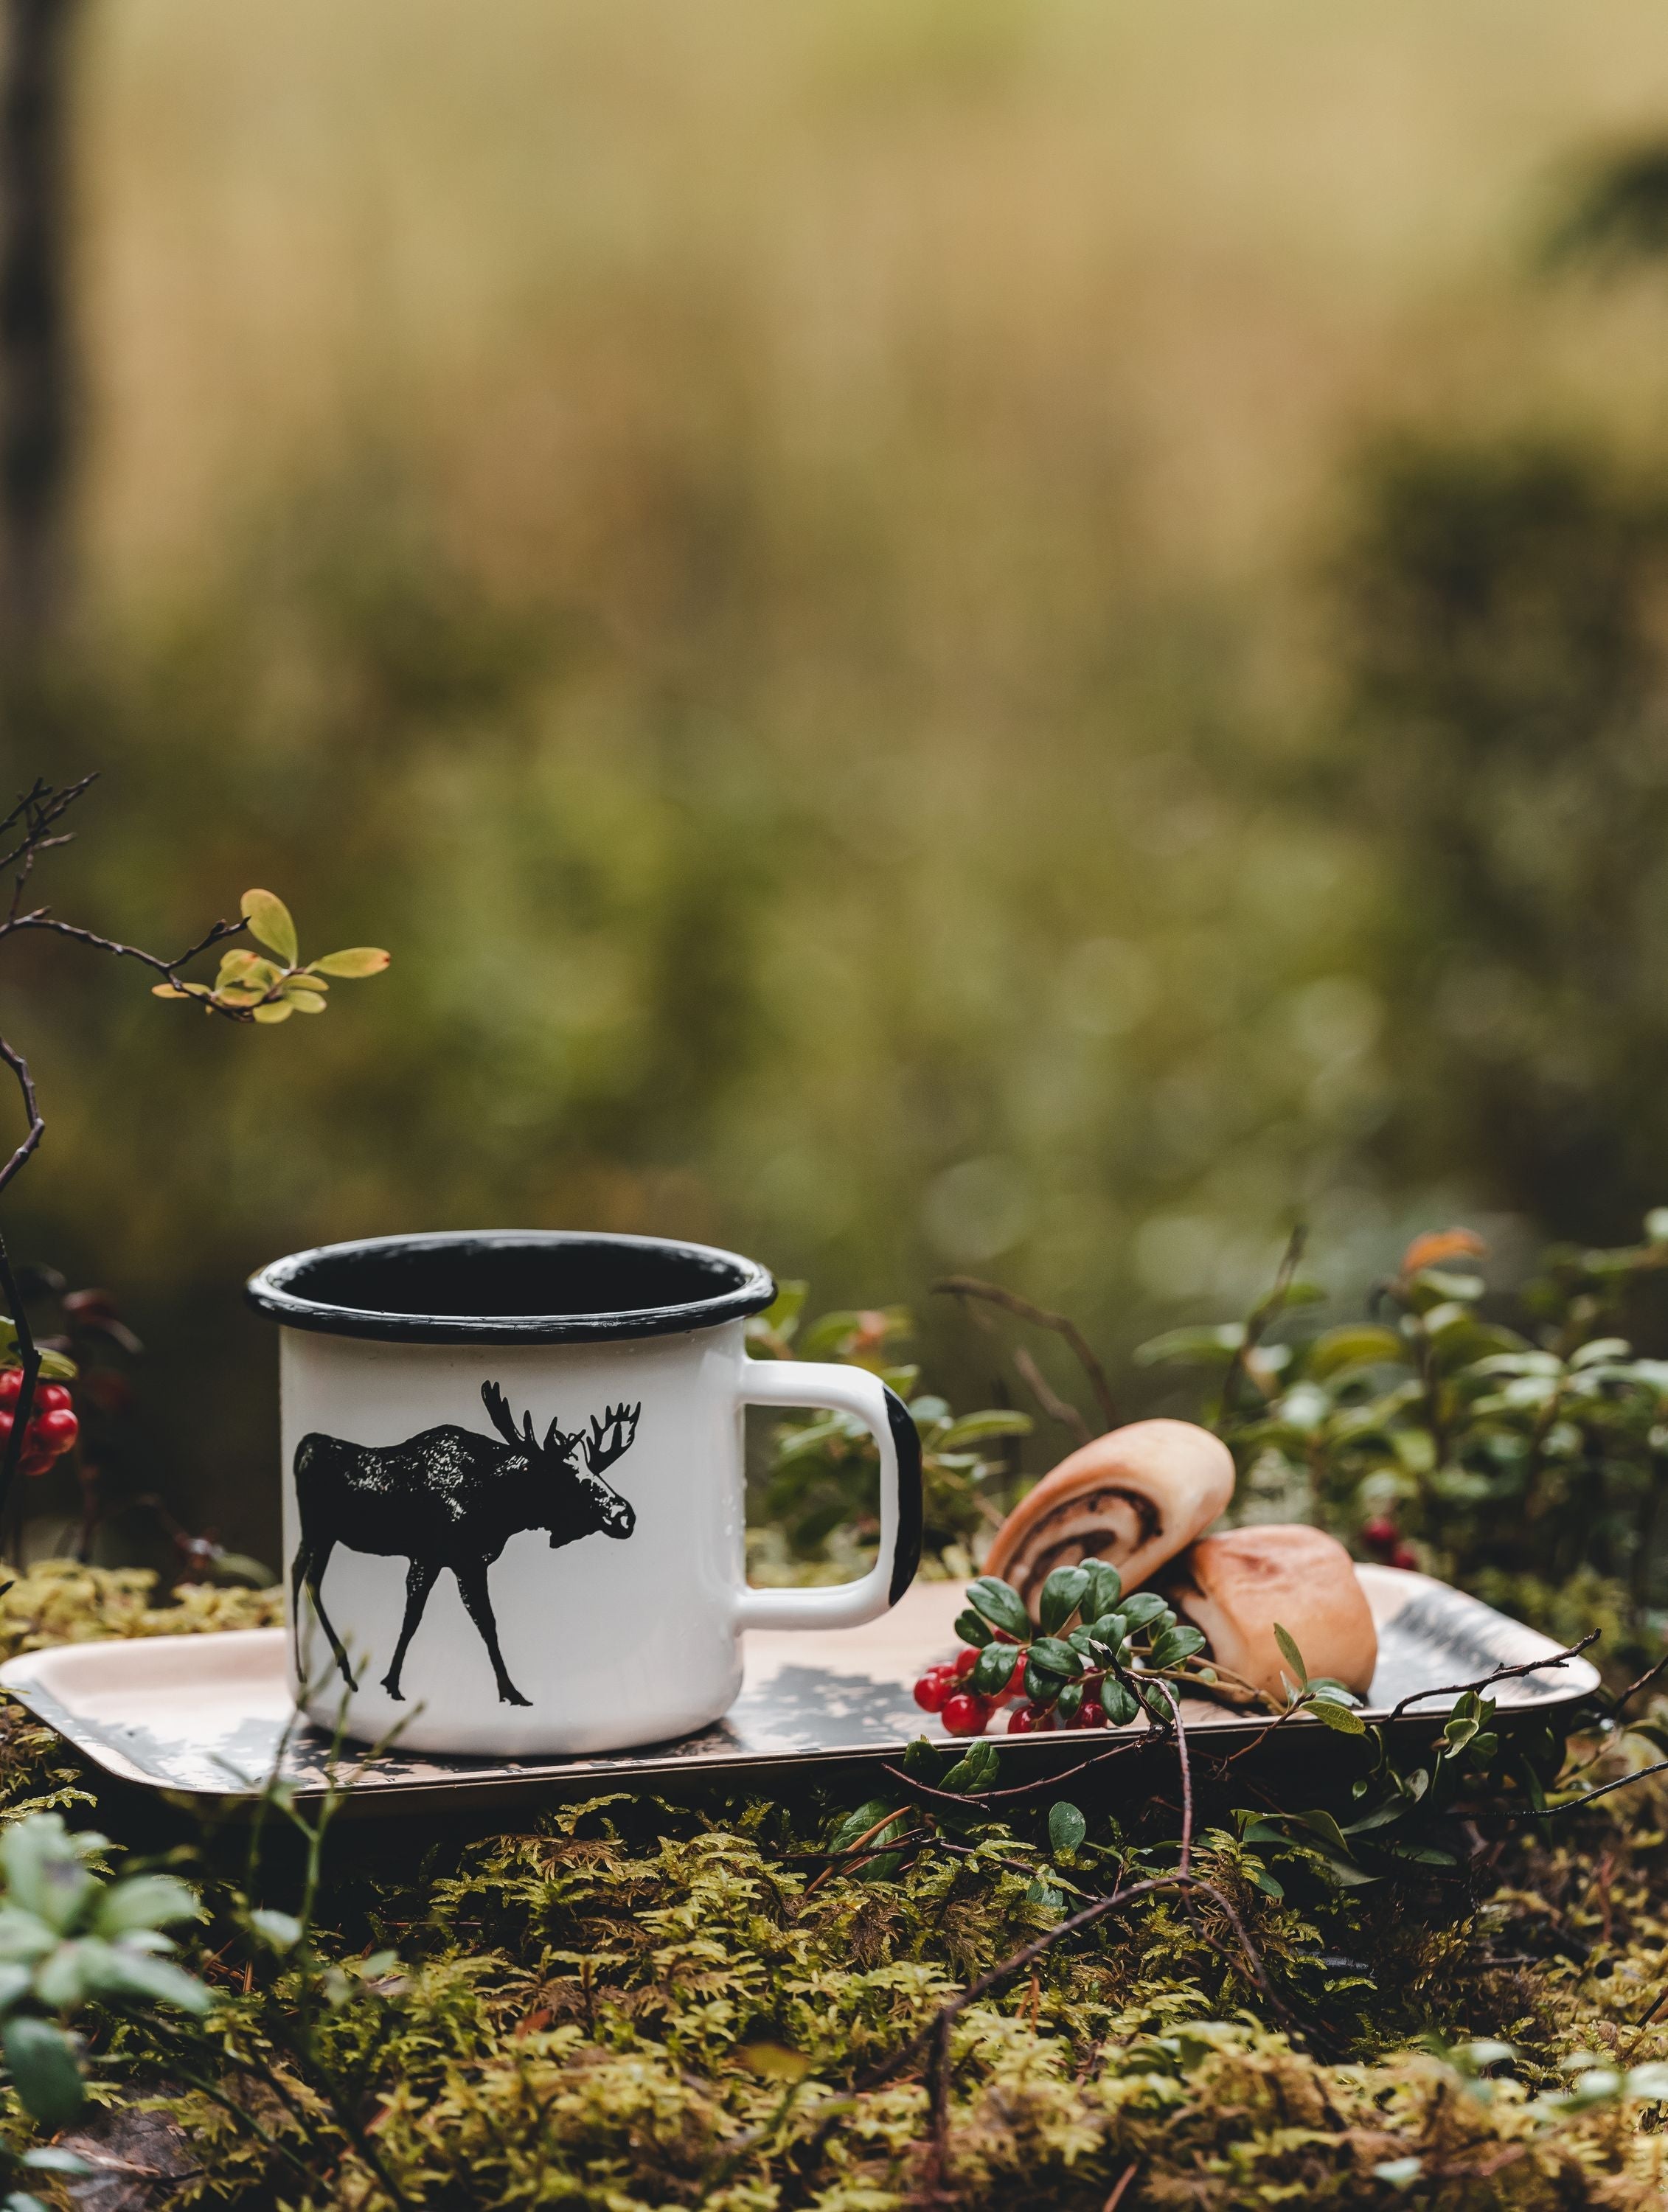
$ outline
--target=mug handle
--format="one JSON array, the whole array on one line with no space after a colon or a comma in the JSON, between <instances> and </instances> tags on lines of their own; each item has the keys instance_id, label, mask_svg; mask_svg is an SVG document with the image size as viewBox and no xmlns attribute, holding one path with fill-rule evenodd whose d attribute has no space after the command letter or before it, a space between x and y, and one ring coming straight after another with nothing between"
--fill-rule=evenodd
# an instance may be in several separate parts
<instances>
[{"instance_id":1,"label":"mug handle","mask_svg":"<svg viewBox=\"0 0 1668 2212\"><path fill-rule=\"evenodd\" d=\"M876 1440L880 1462L880 1536L876 1564L864 1577L843 1584L803 1589L744 1588L738 1595L736 1622L742 1628L812 1629L855 1626L872 1620L895 1605L911 1583L920 1559L922 1539L923 1499L920 1443L915 1423L902 1401L874 1375L861 1367L832 1364L746 1359L742 1365L737 1405L813 1407L849 1414L865 1425Z\"/></svg>"}]
</instances>

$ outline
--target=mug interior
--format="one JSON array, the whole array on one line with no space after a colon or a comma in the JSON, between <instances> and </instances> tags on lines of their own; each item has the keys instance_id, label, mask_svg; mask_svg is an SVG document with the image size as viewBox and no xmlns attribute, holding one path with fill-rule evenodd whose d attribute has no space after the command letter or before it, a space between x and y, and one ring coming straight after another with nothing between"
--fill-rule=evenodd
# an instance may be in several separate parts
<instances>
[{"instance_id":1,"label":"mug interior","mask_svg":"<svg viewBox=\"0 0 1668 2212\"><path fill-rule=\"evenodd\" d=\"M717 1325L762 1310L775 1298L775 1283L758 1263L715 1249L655 1238L531 1231L498 1231L378 1238L325 1247L274 1262L251 1279L247 1293L253 1306L292 1328L400 1340L509 1342L583 1340L662 1334Z\"/></svg>"}]
</instances>

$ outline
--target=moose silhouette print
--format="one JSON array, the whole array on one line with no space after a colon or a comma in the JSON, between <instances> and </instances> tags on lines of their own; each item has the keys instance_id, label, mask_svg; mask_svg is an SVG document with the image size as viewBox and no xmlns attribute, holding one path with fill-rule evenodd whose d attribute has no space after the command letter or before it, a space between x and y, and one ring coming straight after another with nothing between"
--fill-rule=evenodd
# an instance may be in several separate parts
<instances>
[{"instance_id":1,"label":"moose silhouette print","mask_svg":"<svg viewBox=\"0 0 1668 2212\"><path fill-rule=\"evenodd\" d=\"M529 1411L518 1434L501 1387L486 1382L480 1394L497 1438L453 1424L435 1426L395 1446L364 1447L314 1431L299 1440L293 1463L301 1533L291 1577L292 1626L298 1679L302 1672L300 1638L301 1592L306 1587L348 1689L359 1687L344 1649L324 1608L320 1587L334 1547L409 1560L404 1620L383 1688L402 1702L401 1668L434 1584L444 1568L453 1570L466 1607L490 1656L501 1703L527 1707L503 1664L488 1584L488 1570L513 1534L547 1528L552 1550L599 1532L623 1540L634 1532L635 1510L602 1476L634 1443L642 1406L610 1407L586 1430L566 1433L553 1419L542 1443L536 1438Z\"/></svg>"}]
</instances>

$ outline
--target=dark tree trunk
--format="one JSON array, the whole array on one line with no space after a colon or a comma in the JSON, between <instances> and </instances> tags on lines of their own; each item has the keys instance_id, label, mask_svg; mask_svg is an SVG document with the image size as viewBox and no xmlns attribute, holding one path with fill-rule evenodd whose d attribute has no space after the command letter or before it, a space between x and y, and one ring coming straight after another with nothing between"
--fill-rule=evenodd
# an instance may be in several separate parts
<instances>
[{"instance_id":1,"label":"dark tree trunk","mask_svg":"<svg viewBox=\"0 0 1668 2212\"><path fill-rule=\"evenodd\" d=\"M73 343L66 274L69 224L68 110L72 33L80 0L4 0L7 41L0 94L0 633L14 657L26 658L50 640L64 610L68 551L66 526L76 398Z\"/></svg>"}]
</instances>

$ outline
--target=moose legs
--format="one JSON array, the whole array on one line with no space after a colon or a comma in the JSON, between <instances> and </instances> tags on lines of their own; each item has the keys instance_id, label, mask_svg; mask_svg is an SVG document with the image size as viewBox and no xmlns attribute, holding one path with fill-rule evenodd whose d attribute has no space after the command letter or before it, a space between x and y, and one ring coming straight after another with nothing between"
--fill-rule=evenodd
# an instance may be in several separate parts
<instances>
[{"instance_id":1,"label":"moose legs","mask_svg":"<svg viewBox=\"0 0 1668 2212\"><path fill-rule=\"evenodd\" d=\"M485 1645L495 1670L500 1703L527 1707L532 1702L518 1691L508 1675L502 1654L488 1587L486 1562L472 1565L454 1563L454 1571L465 1606Z\"/></svg>"},{"instance_id":2,"label":"moose legs","mask_svg":"<svg viewBox=\"0 0 1668 2212\"><path fill-rule=\"evenodd\" d=\"M428 1597L440 1571L439 1565L414 1559L410 1563L406 1582L406 1602L403 1621L394 1655L388 1670L382 1679L382 1686L395 1700L405 1701L399 1679L408 1648L425 1607Z\"/></svg>"},{"instance_id":3,"label":"moose legs","mask_svg":"<svg viewBox=\"0 0 1668 2212\"><path fill-rule=\"evenodd\" d=\"M323 1606L321 1587L324 1575L334 1547L334 1539L310 1543L304 1535L297 1548L291 1577L291 1622L298 1683L306 1684L306 1668L302 1655L301 1595L304 1585L311 1595L314 1615L328 1638L334 1660L350 1692L359 1687L345 1650Z\"/></svg>"}]
</instances>

